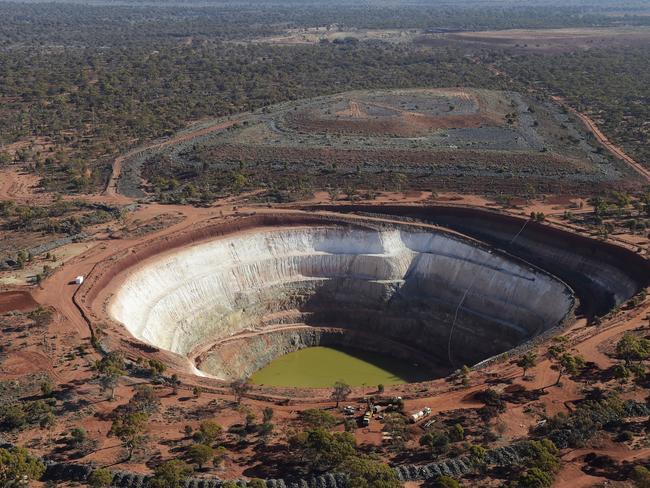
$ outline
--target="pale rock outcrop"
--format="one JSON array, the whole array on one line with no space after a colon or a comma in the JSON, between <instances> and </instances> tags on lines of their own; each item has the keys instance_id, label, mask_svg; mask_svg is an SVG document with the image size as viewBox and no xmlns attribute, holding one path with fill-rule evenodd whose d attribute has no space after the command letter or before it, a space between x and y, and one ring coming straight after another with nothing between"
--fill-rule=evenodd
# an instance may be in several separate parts
<instances>
[{"instance_id":1,"label":"pale rock outcrop","mask_svg":"<svg viewBox=\"0 0 650 488\"><path fill-rule=\"evenodd\" d=\"M267 229L229 236L202 243L147 262L127 277L110 304L110 314L140 340L184 356L209 349L211 345L245 331L263 330L277 322L277 314L297 310L301 322L355 329L402 342L446 361L447 340L454 325L453 342L456 358L464 362L475 362L508 349L559 324L572 309L574 297L567 285L547 273L473 242L444 232L407 231L398 229L379 230L328 226Z\"/></svg>"}]
</instances>

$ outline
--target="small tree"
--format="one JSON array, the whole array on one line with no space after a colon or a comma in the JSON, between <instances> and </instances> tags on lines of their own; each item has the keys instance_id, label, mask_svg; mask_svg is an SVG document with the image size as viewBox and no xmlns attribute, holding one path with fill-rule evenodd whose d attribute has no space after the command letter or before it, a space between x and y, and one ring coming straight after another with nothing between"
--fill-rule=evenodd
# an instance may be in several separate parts
<instances>
[{"instance_id":1,"label":"small tree","mask_svg":"<svg viewBox=\"0 0 650 488\"><path fill-rule=\"evenodd\" d=\"M631 371L625 366L621 364L617 364L613 369L613 376L621 383L625 383L629 379L631 375Z\"/></svg>"},{"instance_id":2,"label":"small tree","mask_svg":"<svg viewBox=\"0 0 650 488\"><path fill-rule=\"evenodd\" d=\"M642 361L648 359L650 356L650 340L636 337L635 335L627 333L623 336L616 346L616 355L624 360L627 367L633 361Z\"/></svg>"},{"instance_id":3,"label":"small tree","mask_svg":"<svg viewBox=\"0 0 650 488\"><path fill-rule=\"evenodd\" d=\"M547 488L552 486L554 479L553 473L548 473L537 467L533 467L522 474L517 482L517 487L526 488Z\"/></svg>"},{"instance_id":4,"label":"small tree","mask_svg":"<svg viewBox=\"0 0 650 488\"><path fill-rule=\"evenodd\" d=\"M389 467L388 465L368 456L351 456L345 462L342 467L342 471L347 475L347 486L350 488L399 488L401 484L394 470Z\"/></svg>"},{"instance_id":5,"label":"small tree","mask_svg":"<svg viewBox=\"0 0 650 488\"><path fill-rule=\"evenodd\" d=\"M150 374L152 378L157 380L161 377L164 372L166 368L165 364L159 360L155 359L148 359L148 369Z\"/></svg>"},{"instance_id":6,"label":"small tree","mask_svg":"<svg viewBox=\"0 0 650 488\"><path fill-rule=\"evenodd\" d=\"M556 387L560 382L563 375L574 375L579 373L584 367L584 359L579 355L575 355L565 352L558 356L556 360L556 368L559 374L555 384Z\"/></svg>"},{"instance_id":7,"label":"small tree","mask_svg":"<svg viewBox=\"0 0 650 488\"><path fill-rule=\"evenodd\" d=\"M456 423L448 430L447 434L451 442L459 442L463 440L465 436L465 431L461 424Z\"/></svg>"},{"instance_id":8,"label":"small tree","mask_svg":"<svg viewBox=\"0 0 650 488\"><path fill-rule=\"evenodd\" d=\"M209 446L204 444L194 444L189 448L187 453L188 457L191 463L196 464L201 470L204 465L214 457L214 453L213 448Z\"/></svg>"},{"instance_id":9,"label":"small tree","mask_svg":"<svg viewBox=\"0 0 650 488\"><path fill-rule=\"evenodd\" d=\"M267 407L263 409L263 422L265 423L269 422L273 419L274 411L271 407Z\"/></svg>"},{"instance_id":10,"label":"small tree","mask_svg":"<svg viewBox=\"0 0 650 488\"><path fill-rule=\"evenodd\" d=\"M18 447L14 447L10 449L0 448L0 487L26 486L30 485L32 481L40 479L45 471L45 465L39 460L31 455L26 449Z\"/></svg>"},{"instance_id":11,"label":"small tree","mask_svg":"<svg viewBox=\"0 0 650 488\"><path fill-rule=\"evenodd\" d=\"M528 369L533 368L536 364L537 358L536 354L531 352L527 352L520 357L516 363L517 366L523 369L523 377L525 378Z\"/></svg>"},{"instance_id":12,"label":"small tree","mask_svg":"<svg viewBox=\"0 0 650 488\"><path fill-rule=\"evenodd\" d=\"M102 391L110 390L110 399L114 400L114 391L118 381L121 376L126 374L124 360L122 354L118 352L111 352L100 360L95 363L95 369L99 376L99 380Z\"/></svg>"},{"instance_id":13,"label":"small tree","mask_svg":"<svg viewBox=\"0 0 650 488\"><path fill-rule=\"evenodd\" d=\"M267 485L265 480L257 478L252 478L248 483L248 487L253 488L266 488Z\"/></svg>"},{"instance_id":14,"label":"small tree","mask_svg":"<svg viewBox=\"0 0 650 488\"><path fill-rule=\"evenodd\" d=\"M433 453L437 454L441 454L445 452L449 449L449 443L450 441L448 436L446 433L437 431L432 431L425 434L421 437L419 442L421 446L425 446L429 448Z\"/></svg>"},{"instance_id":15,"label":"small tree","mask_svg":"<svg viewBox=\"0 0 650 488\"><path fill-rule=\"evenodd\" d=\"M70 443L73 447L78 448L82 446L88 440L88 436L87 432L84 428L80 427L75 427L70 430Z\"/></svg>"},{"instance_id":16,"label":"small tree","mask_svg":"<svg viewBox=\"0 0 650 488\"><path fill-rule=\"evenodd\" d=\"M200 423L199 428L194 432L193 437L195 441L201 444L211 445L218 440L223 430L221 426L217 423L213 421L208 420Z\"/></svg>"},{"instance_id":17,"label":"small tree","mask_svg":"<svg viewBox=\"0 0 650 488\"><path fill-rule=\"evenodd\" d=\"M144 433L148 419L148 414L141 412L131 412L127 414L118 417L114 420L109 432L109 436L115 436L120 440L127 451L127 460L131 460L134 451L143 445L145 441Z\"/></svg>"},{"instance_id":18,"label":"small tree","mask_svg":"<svg viewBox=\"0 0 650 488\"><path fill-rule=\"evenodd\" d=\"M13 163L13 158L5 151L1 151L0 154L0 166L9 165L12 161Z\"/></svg>"},{"instance_id":19,"label":"small tree","mask_svg":"<svg viewBox=\"0 0 650 488\"><path fill-rule=\"evenodd\" d=\"M478 470L482 471L486 464L487 449L478 445L474 445L470 447L469 453L469 457L471 462L474 467L478 468Z\"/></svg>"},{"instance_id":20,"label":"small tree","mask_svg":"<svg viewBox=\"0 0 650 488\"><path fill-rule=\"evenodd\" d=\"M53 412L49 411L48 411L40 418L39 423L40 428L45 429L52 429L56 424L56 417Z\"/></svg>"},{"instance_id":21,"label":"small tree","mask_svg":"<svg viewBox=\"0 0 650 488\"><path fill-rule=\"evenodd\" d=\"M300 462L306 462L312 471L322 472L335 469L351 456L356 453L356 443L353 435L347 432L337 432L333 433L321 428L311 430L295 434L289 438L289 448Z\"/></svg>"},{"instance_id":22,"label":"small tree","mask_svg":"<svg viewBox=\"0 0 650 488\"><path fill-rule=\"evenodd\" d=\"M214 451L213 461L213 465L218 468L222 465L225 460L227 456L227 451L225 447L221 446L218 446Z\"/></svg>"},{"instance_id":23,"label":"small tree","mask_svg":"<svg viewBox=\"0 0 650 488\"><path fill-rule=\"evenodd\" d=\"M248 432L252 432L255 430L256 424L256 418L255 414L250 411L246 413L245 420L245 430Z\"/></svg>"},{"instance_id":24,"label":"small tree","mask_svg":"<svg viewBox=\"0 0 650 488\"><path fill-rule=\"evenodd\" d=\"M269 422L263 422L260 427L259 430L259 434L264 437L268 436L273 432L274 428L274 427L273 423Z\"/></svg>"},{"instance_id":25,"label":"small tree","mask_svg":"<svg viewBox=\"0 0 650 488\"><path fill-rule=\"evenodd\" d=\"M349 385L341 381L337 381L334 385L331 397L336 403L336 407L338 408L341 401L346 400L352 391Z\"/></svg>"},{"instance_id":26,"label":"small tree","mask_svg":"<svg viewBox=\"0 0 650 488\"><path fill-rule=\"evenodd\" d=\"M178 394L178 389L181 384L181 382L177 374L175 373L173 374L172 374L169 380L169 382L172 388L173 394L176 395Z\"/></svg>"},{"instance_id":27,"label":"small tree","mask_svg":"<svg viewBox=\"0 0 650 488\"><path fill-rule=\"evenodd\" d=\"M192 468L183 461L174 459L167 461L159 466L154 471L154 476L149 482L149 488L181 488L183 482L192 472Z\"/></svg>"},{"instance_id":28,"label":"small tree","mask_svg":"<svg viewBox=\"0 0 650 488\"><path fill-rule=\"evenodd\" d=\"M314 409L308 409L301 412L300 415L301 420L310 428L323 428L329 430L336 425L337 420L331 413L324 410Z\"/></svg>"},{"instance_id":29,"label":"small tree","mask_svg":"<svg viewBox=\"0 0 650 488\"><path fill-rule=\"evenodd\" d=\"M243 396L251 389L251 385L248 380L240 379L241 380L236 380L231 383L230 387L235 397L235 400L237 404L241 403Z\"/></svg>"},{"instance_id":30,"label":"small tree","mask_svg":"<svg viewBox=\"0 0 650 488\"><path fill-rule=\"evenodd\" d=\"M432 484L432 488L460 488L460 483L453 478L445 475L440 475L434 479Z\"/></svg>"},{"instance_id":31,"label":"small tree","mask_svg":"<svg viewBox=\"0 0 650 488\"><path fill-rule=\"evenodd\" d=\"M635 466L632 474L632 478L635 482L635 486L639 488L650 488L650 470L642 465Z\"/></svg>"},{"instance_id":32,"label":"small tree","mask_svg":"<svg viewBox=\"0 0 650 488\"><path fill-rule=\"evenodd\" d=\"M47 379L41 383L40 389L43 396L48 397L52 395L53 391L53 384L51 380Z\"/></svg>"},{"instance_id":33,"label":"small tree","mask_svg":"<svg viewBox=\"0 0 650 488\"><path fill-rule=\"evenodd\" d=\"M529 441L527 444L527 449L525 465L531 468L537 468L546 473L556 474L562 465L558 456L559 452L553 442L547 439L543 439L540 441Z\"/></svg>"},{"instance_id":34,"label":"small tree","mask_svg":"<svg viewBox=\"0 0 650 488\"><path fill-rule=\"evenodd\" d=\"M160 407L160 400L158 397L154 388L148 385L137 385L135 394L129 403L129 410L151 414L157 412Z\"/></svg>"},{"instance_id":35,"label":"small tree","mask_svg":"<svg viewBox=\"0 0 650 488\"><path fill-rule=\"evenodd\" d=\"M112 472L105 468L99 468L92 472L88 479L88 483L90 487L95 488L105 488L110 486L112 482L113 476Z\"/></svg>"}]
</instances>

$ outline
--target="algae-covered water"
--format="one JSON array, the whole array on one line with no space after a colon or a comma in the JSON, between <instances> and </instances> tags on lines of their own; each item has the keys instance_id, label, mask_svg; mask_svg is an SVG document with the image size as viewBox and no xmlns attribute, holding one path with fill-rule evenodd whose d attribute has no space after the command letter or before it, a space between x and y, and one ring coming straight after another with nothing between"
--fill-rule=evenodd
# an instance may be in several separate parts
<instances>
[{"instance_id":1,"label":"algae-covered water","mask_svg":"<svg viewBox=\"0 0 650 488\"><path fill-rule=\"evenodd\" d=\"M330 387L337 381L341 380L352 386L369 386L397 384L430 379L430 373L423 368L386 355L353 349L317 346L299 350L280 357L252 375L251 381L256 384L268 386L325 388Z\"/></svg>"}]
</instances>

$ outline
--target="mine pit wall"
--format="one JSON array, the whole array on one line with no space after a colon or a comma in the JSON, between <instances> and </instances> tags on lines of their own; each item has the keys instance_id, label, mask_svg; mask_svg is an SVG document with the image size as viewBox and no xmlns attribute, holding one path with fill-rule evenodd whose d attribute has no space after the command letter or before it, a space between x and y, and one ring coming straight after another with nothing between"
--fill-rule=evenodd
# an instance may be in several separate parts
<instances>
[{"instance_id":1,"label":"mine pit wall","mask_svg":"<svg viewBox=\"0 0 650 488\"><path fill-rule=\"evenodd\" d=\"M614 307L625 302L650 284L650 262L642 256L622 247L542 224L488 210L447 206L430 206L424 207L396 205L376 206L354 205L310 207L315 209L345 213L361 213L405 217L443 226L496 247L550 272L570 285L580 300L580 313L591 319L605 314Z\"/></svg>"},{"instance_id":2,"label":"mine pit wall","mask_svg":"<svg viewBox=\"0 0 650 488\"><path fill-rule=\"evenodd\" d=\"M308 347L321 346L354 348L384 354L389 351L391 356L411 364L417 363L434 377L445 376L451 372L450 368L442 368L432 360L427 354L398 342L389 340L377 335L347 329L298 326L287 329L227 340L217 344L206 353L197 358L196 364L200 370L220 379L247 378L280 356Z\"/></svg>"},{"instance_id":3,"label":"mine pit wall","mask_svg":"<svg viewBox=\"0 0 650 488\"><path fill-rule=\"evenodd\" d=\"M288 228L281 228L207 242L162 257L129 274L111 304L111 315L126 325L133 335L155 346L186 356L244 331L264 329L266 317L278 312L297 310L305 313L307 325L342 327L377 336L419 350L434 362L446 363L450 330L453 323L452 356L457 364L471 364L509 349L562 322L573 306L573 294L564 284L540 270L493 252L477 243L443 232L380 230L359 226ZM223 376L227 372L214 365L217 356L201 358L208 373ZM277 223L284 224L291 220L285 214Z\"/></svg>"}]
</instances>

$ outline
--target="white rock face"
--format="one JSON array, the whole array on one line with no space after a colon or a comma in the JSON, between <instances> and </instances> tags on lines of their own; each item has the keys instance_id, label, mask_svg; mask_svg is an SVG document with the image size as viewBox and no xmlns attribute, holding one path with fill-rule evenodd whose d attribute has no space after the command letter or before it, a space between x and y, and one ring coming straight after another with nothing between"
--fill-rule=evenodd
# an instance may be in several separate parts
<instances>
[{"instance_id":1,"label":"white rock face","mask_svg":"<svg viewBox=\"0 0 650 488\"><path fill-rule=\"evenodd\" d=\"M322 226L268 229L206 242L148 262L129 275L110 303L109 311L112 317L125 325L135 337L154 346L187 356L195 351L247 330L258 330L275 321L278 314L288 310L330 310L326 315L341 320L340 327L372 327L374 332L383 334L382 321L370 318L363 322L357 317L370 317L379 311L386 317L386 335L399 338L399 318L410 310L432 309L411 318L408 341L415 342L413 324L422 323L425 328L449 328L450 324L434 324L430 317L452 313L458 307L464 318L460 327L466 331L478 322L484 333L494 327L495 334L513 335L505 341L514 345L558 324L572 307L572 294L566 285L549 275L445 233L365 230L355 228Z\"/></svg>"}]
</instances>

